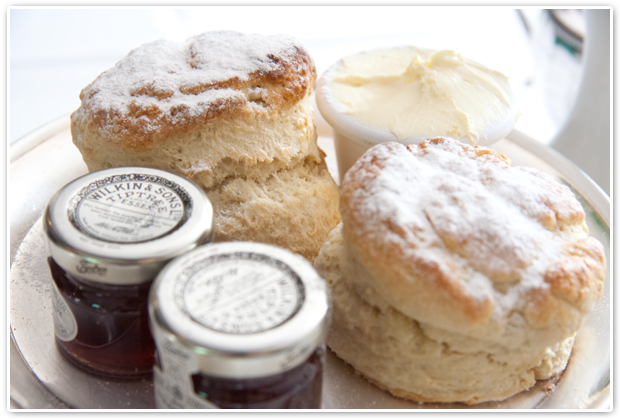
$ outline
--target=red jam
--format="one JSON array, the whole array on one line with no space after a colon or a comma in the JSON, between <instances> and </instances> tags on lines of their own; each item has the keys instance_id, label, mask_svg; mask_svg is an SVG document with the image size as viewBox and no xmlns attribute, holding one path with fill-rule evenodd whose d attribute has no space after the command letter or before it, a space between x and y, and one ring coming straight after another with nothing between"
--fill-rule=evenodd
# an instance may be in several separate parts
<instances>
[{"instance_id":1,"label":"red jam","mask_svg":"<svg viewBox=\"0 0 620 420\"><path fill-rule=\"evenodd\" d=\"M230 409L321 409L322 382L325 353L325 348L322 344L306 361L296 367L285 372L264 377L245 379L235 379L221 378L200 374L196 374L192 376L195 394L221 408Z\"/></svg>"},{"instance_id":2,"label":"red jam","mask_svg":"<svg viewBox=\"0 0 620 420\"><path fill-rule=\"evenodd\" d=\"M50 257L48 261L52 277L59 292L74 316L77 327L77 334L71 341L64 341L56 337L56 343L59 350L66 358L81 368L100 375L121 378L149 376L152 372L155 346L150 332L148 318L148 296L152 280L136 285L114 285L97 283L79 278L66 272Z\"/></svg>"}]
</instances>

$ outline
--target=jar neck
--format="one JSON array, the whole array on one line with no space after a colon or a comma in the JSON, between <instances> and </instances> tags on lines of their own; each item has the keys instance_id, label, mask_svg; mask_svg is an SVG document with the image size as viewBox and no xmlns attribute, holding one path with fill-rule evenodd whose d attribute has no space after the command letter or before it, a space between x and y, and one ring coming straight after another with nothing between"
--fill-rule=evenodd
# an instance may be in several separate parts
<instances>
[{"instance_id":1,"label":"jar neck","mask_svg":"<svg viewBox=\"0 0 620 420\"><path fill-rule=\"evenodd\" d=\"M83 290L90 291L94 293L104 289L109 293L127 293L130 291L135 291L139 292L144 289L148 291L149 290L154 279L147 280L141 283L135 284L130 280L128 284L116 283L107 283L90 280L70 272L66 270L56 262L53 257L48 257L48 262L56 281L59 274Z\"/></svg>"}]
</instances>

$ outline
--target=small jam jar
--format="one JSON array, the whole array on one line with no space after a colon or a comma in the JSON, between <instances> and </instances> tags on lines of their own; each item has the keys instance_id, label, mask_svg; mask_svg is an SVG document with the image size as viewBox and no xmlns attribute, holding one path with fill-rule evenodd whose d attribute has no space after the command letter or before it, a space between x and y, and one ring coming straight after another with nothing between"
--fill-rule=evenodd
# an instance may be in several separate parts
<instances>
[{"instance_id":1,"label":"small jam jar","mask_svg":"<svg viewBox=\"0 0 620 420\"><path fill-rule=\"evenodd\" d=\"M151 290L150 305L150 322L157 349L154 371L154 387L156 408L206 409L211 408L241 409L320 409L325 355L324 340L329 326L330 308L326 284L307 260L286 250L269 245L246 242L227 242L202 246L174 260L160 272Z\"/></svg>"},{"instance_id":2,"label":"small jam jar","mask_svg":"<svg viewBox=\"0 0 620 420\"><path fill-rule=\"evenodd\" d=\"M158 272L172 259L210 241L212 237L213 209L205 193L194 183L182 177L160 170L134 167L108 169L88 174L67 184L52 197L44 215L44 229L47 239L48 261L52 277L54 326L57 349L68 359L83 370L107 376L125 378L151 375L155 349L148 322L148 299L150 287Z\"/></svg>"}]
</instances>

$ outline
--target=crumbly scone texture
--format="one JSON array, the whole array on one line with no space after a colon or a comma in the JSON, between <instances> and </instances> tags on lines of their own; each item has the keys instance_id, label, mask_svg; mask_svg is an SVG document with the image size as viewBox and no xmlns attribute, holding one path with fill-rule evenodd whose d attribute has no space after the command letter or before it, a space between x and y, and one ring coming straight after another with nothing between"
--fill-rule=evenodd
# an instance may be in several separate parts
<instances>
[{"instance_id":1,"label":"crumbly scone texture","mask_svg":"<svg viewBox=\"0 0 620 420\"><path fill-rule=\"evenodd\" d=\"M97 132L109 142L118 143L118 148L128 151L152 148L174 136L187 134L211 124L226 116L252 112L252 108L278 109L295 103L312 91L316 77L316 69L310 56L295 39L284 35L266 36L228 31L204 32L181 43L161 40L145 44L133 50L111 68L100 75L80 92L81 106L72 117L73 124L79 124L82 131Z\"/></svg>"},{"instance_id":2,"label":"crumbly scone texture","mask_svg":"<svg viewBox=\"0 0 620 420\"><path fill-rule=\"evenodd\" d=\"M335 313L328 343L337 354L373 382L399 396L419 401L478 403L491 400L501 400L532 386L536 379L545 379L563 370L572 347L573 336L602 293L606 269L603 246L588 235L583 209L570 190L539 170L512 166L505 156L485 148L466 145L450 139L437 138L412 146L388 143L372 147L348 172L341 185L342 224L330 234L314 265L331 286Z\"/></svg>"},{"instance_id":3,"label":"crumbly scone texture","mask_svg":"<svg viewBox=\"0 0 620 420\"><path fill-rule=\"evenodd\" d=\"M205 33L181 43L158 41L138 47L81 91L81 107L70 116L72 137L90 171L119 166L138 166L159 168L182 175L194 181L205 190L214 204L215 216L215 240L255 240L288 248L313 261L328 233L340 220L337 186L326 169L323 152L318 148L310 98L316 77L315 65L309 55L297 41L287 36L266 36L223 31ZM288 224L301 218L309 229L306 233ZM290 180L280 193L273 193L273 187L284 179Z\"/></svg>"},{"instance_id":4,"label":"crumbly scone texture","mask_svg":"<svg viewBox=\"0 0 620 420\"><path fill-rule=\"evenodd\" d=\"M327 235L340 220L340 214L338 210L339 192L324 162L316 164L311 158L288 169L282 170L260 182L254 179L234 178L207 192L215 210L216 241L247 240L275 244L302 255L313 263Z\"/></svg>"}]
</instances>

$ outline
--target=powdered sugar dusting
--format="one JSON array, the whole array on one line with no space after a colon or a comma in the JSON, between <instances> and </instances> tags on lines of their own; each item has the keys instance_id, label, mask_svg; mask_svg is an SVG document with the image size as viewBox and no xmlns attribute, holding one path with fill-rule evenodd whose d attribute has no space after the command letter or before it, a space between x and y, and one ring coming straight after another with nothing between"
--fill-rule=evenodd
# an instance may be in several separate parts
<instances>
[{"instance_id":1,"label":"powdered sugar dusting","mask_svg":"<svg viewBox=\"0 0 620 420\"><path fill-rule=\"evenodd\" d=\"M293 38L286 36L267 37L253 34L245 34L234 32L226 31L224 32L211 32L200 35L190 40L190 49L192 56L192 64L197 68L204 71L208 78L207 83L212 83L237 77L243 80L247 79L248 74L258 70L267 72L275 69L277 65L270 57L276 52L285 52L291 49L296 43Z\"/></svg>"},{"instance_id":2,"label":"powdered sugar dusting","mask_svg":"<svg viewBox=\"0 0 620 420\"><path fill-rule=\"evenodd\" d=\"M555 191L548 188L551 181L565 194L572 194L549 177L535 170L513 167L493 154L480 154L472 147L447 139L437 144L428 143L407 148L399 143L381 144L370 149L348 173L343 182L343 189L353 177L360 182L361 188L351 192L348 208L355 213L355 219L373 221L362 227L365 236L374 243L395 243L400 249L440 261L451 261L471 272L467 279L470 293L483 299L493 289L519 281L523 288L542 283L541 273L550 261L559 257L562 250L562 232L559 225L548 222L549 213L555 215L548 205ZM503 306L508 307L519 296L518 291L505 294ZM381 167L380 171L360 171L359 167ZM581 205L572 197L576 210ZM585 230L580 236L588 236Z\"/></svg>"},{"instance_id":3,"label":"powdered sugar dusting","mask_svg":"<svg viewBox=\"0 0 620 420\"><path fill-rule=\"evenodd\" d=\"M218 83L229 81L245 82L252 74L277 70L282 58L304 49L292 38L284 35L266 36L227 31L205 33L179 43L163 40L147 43L132 51L83 90L82 95L83 102L91 114L103 113L109 115L130 115L141 120L146 132L149 124L158 124L157 118L164 116L174 119L205 115L211 107L230 101L245 101L247 94L260 97L260 88L253 87L247 92L241 92L229 86L217 86ZM104 130L113 128L103 126Z\"/></svg>"}]
</instances>

